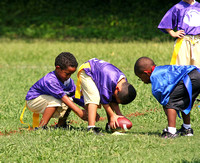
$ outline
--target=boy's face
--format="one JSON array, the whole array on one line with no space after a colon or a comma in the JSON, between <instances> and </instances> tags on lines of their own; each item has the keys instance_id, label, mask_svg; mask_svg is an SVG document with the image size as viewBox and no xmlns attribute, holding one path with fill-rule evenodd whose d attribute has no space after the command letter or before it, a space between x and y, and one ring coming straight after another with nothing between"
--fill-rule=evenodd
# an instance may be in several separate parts
<instances>
[{"instance_id":1,"label":"boy's face","mask_svg":"<svg viewBox=\"0 0 200 163\"><path fill-rule=\"evenodd\" d=\"M69 67L66 69L61 69L60 66L56 66L56 70L55 70L57 78L63 82L69 79L74 72L76 71L76 67Z\"/></svg>"},{"instance_id":2,"label":"boy's face","mask_svg":"<svg viewBox=\"0 0 200 163\"><path fill-rule=\"evenodd\" d=\"M138 74L136 75L146 84L151 83L150 79L150 75L148 73L142 72L144 73Z\"/></svg>"},{"instance_id":3,"label":"boy's face","mask_svg":"<svg viewBox=\"0 0 200 163\"><path fill-rule=\"evenodd\" d=\"M118 94L120 90L116 88L113 95L115 98L118 104L120 104L121 103L119 97L118 99Z\"/></svg>"}]
</instances>

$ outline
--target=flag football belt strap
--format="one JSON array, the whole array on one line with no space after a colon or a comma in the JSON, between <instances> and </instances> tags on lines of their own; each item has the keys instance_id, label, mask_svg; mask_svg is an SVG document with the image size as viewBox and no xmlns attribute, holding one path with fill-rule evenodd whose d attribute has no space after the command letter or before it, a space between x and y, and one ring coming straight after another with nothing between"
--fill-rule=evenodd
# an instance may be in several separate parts
<instances>
[{"instance_id":1,"label":"flag football belt strap","mask_svg":"<svg viewBox=\"0 0 200 163\"><path fill-rule=\"evenodd\" d=\"M183 38L178 38L176 43L174 49L172 56L172 58L170 64L171 65L177 64L176 63L177 57L181 46L183 41Z\"/></svg>"},{"instance_id":2,"label":"flag football belt strap","mask_svg":"<svg viewBox=\"0 0 200 163\"><path fill-rule=\"evenodd\" d=\"M193 49L196 43L197 44L199 41L200 43L200 36L193 36L187 35L183 38L178 38L174 48L173 55L172 53L172 58L170 64L171 65L177 64L176 63L177 57L182 44L183 40L188 41L189 41L191 49L191 53L192 59L196 60L195 59L195 55L193 51Z\"/></svg>"},{"instance_id":3,"label":"flag football belt strap","mask_svg":"<svg viewBox=\"0 0 200 163\"><path fill-rule=\"evenodd\" d=\"M76 85L75 98L76 98L80 99L81 95L81 87L80 72L85 68L91 68L90 64L89 63L89 62L82 64L79 69L78 72L77 77L78 77Z\"/></svg>"},{"instance_id":4,"label":"flag football belt strap","mask_svg":"<svg viewBox=\"0 0 200 163\"><path fill-rule=\"evenodd\" d=\"M33 120L32 124L33 128L40 126L39 125L39 113L33 113ZM30 125L28 123L24 123L23 120L24 113L27 107L26 104L25 105L21 114L20 118L20 122L23 124L28 125L28 129L30 130Z\"/></svg>"}]
</instances>

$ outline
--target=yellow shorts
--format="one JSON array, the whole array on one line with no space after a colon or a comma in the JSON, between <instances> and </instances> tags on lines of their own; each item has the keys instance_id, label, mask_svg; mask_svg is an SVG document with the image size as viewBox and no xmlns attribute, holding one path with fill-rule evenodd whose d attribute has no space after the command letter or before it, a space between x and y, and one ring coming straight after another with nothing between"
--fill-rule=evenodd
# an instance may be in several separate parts
<instances>
[{"instance_id":1,"label":"yellow shorts","mask_svg":"<svg viewBox=\"0 0 200 163\"><path fill-rule=\"evenodd\" d=\"M96 85L90 76L86 75L85 71L83 69L80 73L81 90L82 93L84 98L85 105L91 103L99 105L100 103L100 96L99 91Z\"/></svg>"},{"instance_id":2,"label":"yellow shorts","mask_svg":"<svg viewBox=\"0 0 200 163\"><path fill-rule=\"evenodd\" d=\"M56 107L56 110L52 117L55 118L59 118L63 117L68 108L68 107L64 102L63 104L62 100L54 98L53 96L47 95L41 95L36 98L31 100L26 101L27 107L30 111L37 113L43 114L46 108L49 107Z\"/></svg>"}]
</instances>

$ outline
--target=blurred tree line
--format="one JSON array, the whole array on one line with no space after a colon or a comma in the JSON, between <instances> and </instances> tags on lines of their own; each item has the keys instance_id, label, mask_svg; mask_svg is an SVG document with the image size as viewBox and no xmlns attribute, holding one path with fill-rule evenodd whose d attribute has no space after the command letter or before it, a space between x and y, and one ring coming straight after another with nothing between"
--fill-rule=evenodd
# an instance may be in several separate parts
<instances>
[{"instance_id":1,"label":"blurred tree line","mask_svg":"<svg viewBox=\"0 0 200 163\"><path fill-rule=\"evenodd\" d=\"M0 0L0 37L17 38L38 38L64 40L71 39L77 40L88 39L115 40L119 41L142 40L160 40L170 38L158 30L157 27L160 21L168 9L170 9L174 4L180 2L177 0L170 0L166 1L156 0L136 0L138 1L130 0Z\"/></svg>"}]
</instances>

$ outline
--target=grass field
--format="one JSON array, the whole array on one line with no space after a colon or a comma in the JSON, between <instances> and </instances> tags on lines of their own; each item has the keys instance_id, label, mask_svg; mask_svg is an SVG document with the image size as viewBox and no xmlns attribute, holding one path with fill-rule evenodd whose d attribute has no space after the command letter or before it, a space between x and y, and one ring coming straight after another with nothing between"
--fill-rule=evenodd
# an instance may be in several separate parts
<instances>
[{"instance_id":1,"label":"grass field","mask_svg":"<svg viewBox=\"0 0 200 163\"><path fill-rule=\"evenodd\" d=\"M173 47L173 42L131 42L127 43L89 42L55 42L57 41L48 42L40 40L27 41L19 40L10 40L2 39L0 43L0 130L1 134L0 139L0 162L181 162L185 163L190 162L200 162L200 150L199 152L200 143L199 139L200 135L200 111L196 102L191 115L194 137L180 137L176 139L162 139L158 136L167 125L166 117L161 107L151 94L151 85L145 85L134 75L133 66L138 57L145 56L151 57L158 65L169 64ZM132 103L124 106L120 106L123 113L132 121L133 125L132 129L128 131L126 135L115 136L107 133L104 131L106 120L98 122L96 125L103 128L104 136L96 136L86 132L87 122L83 122L73 112L69 118L76 129L71 131L65 130L28 131L26 126L20 123L19 118L25 102L25 97L28 90L35 82L46 74L54 69L54 60L57 55L64 51L68 51L74 54L80 64L94 57L110 62L122 70L128 78L129 82L133 84L137 91L137 97ZM24 117L24 121L31 124L32 120L32 115L30 111L26 110ZM98 112L102 117L106 117L104 109L99 109ZM181 120L177 118L177 129L182 124ZM55 120L53 118L48 125L54 124ZM71 76L76 82L76 73Z\"/></svg>"}]
</instances>

